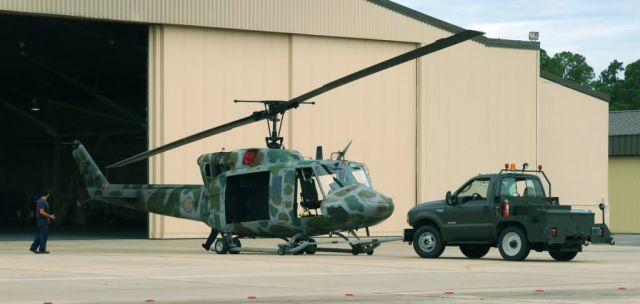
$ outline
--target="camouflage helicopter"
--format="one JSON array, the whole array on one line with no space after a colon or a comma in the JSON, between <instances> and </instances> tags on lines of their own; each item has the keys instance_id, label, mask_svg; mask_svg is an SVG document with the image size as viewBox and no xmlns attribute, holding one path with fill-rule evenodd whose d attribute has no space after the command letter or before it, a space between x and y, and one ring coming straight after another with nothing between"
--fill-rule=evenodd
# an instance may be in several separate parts
<instances>
[{"instance_id":1,"label":"camouflage helicopter","mask_svg":"<svg viewBox=\"0 0 640 304\"><path fill-rule=\"evenodd\" d=\"M236 253L243 251L275 251L280 255L305 253L312 254L318 251L350 252L355 255L362 253L373 254L374 249L387 239L360 239L354 230L365 228L369 237L368 228L388 218L394 210L392 199L373 189L367 168L364 164L343 159L349 145L330 159L323 161L321 146L316 153L316 159L305 159L298 151L283 149L283 139L280 135L282 117L286 111L297 108L300 104L312 104L308 100L332 89L400 64L462 42L483 34L476 31L466 30L461 32L355 72L287 101L255 101L264 104L264 110L254 112L248 116L189 136L131 157L106 167L115 168L127 165L180 146L245 125L263 120L268 120L269 137L265 137L267 148L253 148L204 154L197 159L204 185L158 185L110 184L83 145L78 140L73 143L73 155L76 161L90 200L174 217L200 221L211 227L213 236L222 235L215 242L214 249L217 254ZM274 237L286 240L274 249L243 248L239 239L244 237ZM320 248L312 237L327 234L341 236L341 241L350 245L352 249Z\"/></svg>"}]
</instances>

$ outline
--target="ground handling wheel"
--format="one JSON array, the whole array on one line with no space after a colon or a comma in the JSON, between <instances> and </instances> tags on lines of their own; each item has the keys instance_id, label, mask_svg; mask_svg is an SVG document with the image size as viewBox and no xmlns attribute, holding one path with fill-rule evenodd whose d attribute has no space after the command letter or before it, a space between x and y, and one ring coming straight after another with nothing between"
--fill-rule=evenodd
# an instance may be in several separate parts
<instances>
[{"instance_id":1,"label":"ground handling wheel","mask_svg":"<svg viewBox=\"0 0 640 304\"><path fill-rule=\"evenodd\" d=\"M286 248L283 246L278 246L278 247L277 251L278 255L285 255L286 253Z\"/></svg>"},{"instance_id":2,"label":"ground handling wheel","mask_svg":"<svg viewBox=\"0 0 640 304\"><path fill-rule=\"evenodd\" d=\"M362 249L363 248L359 245L353 245L352 248L352 255L354 255L354 256L359 254L363 252Z\"/></svg>"},{"instance_id":3,"label":"ground handling wheel","mask_svg":"<svg viewBox=\"0 0 640 304\"><path fill-rule=\"evenodd\" d=\"M228 253L229 247L228 241L223 237L224 238L217 239L214 245L214 249L217 254L224 254Z\"/></svg>"},{"instance_id":4,"label":"ground handling wheel","mask_svg":"<svg viewBox=\"0 0 640 304\"><path fill-rule=\"evenodd\" d=\"M304 250L305 253L308 254L315 254L317 250L317 246L315 241L313 238L309 238L308 241L308 242L313 244L308 245Z\"/></svg>"},{"instance_id":5,"label":"ground handling wheel","mask_svg":"<svg viewBox=\"0 0 640 304\"><path fill-rule=\"evenodd\" d=\"M232 247L235 248L241 248L241 244L240 240L236 237L234 237L231 241ZM227 251L231 254L238 254L241 252L233 250L229 250Z\"/></svg>"}]
</instances>

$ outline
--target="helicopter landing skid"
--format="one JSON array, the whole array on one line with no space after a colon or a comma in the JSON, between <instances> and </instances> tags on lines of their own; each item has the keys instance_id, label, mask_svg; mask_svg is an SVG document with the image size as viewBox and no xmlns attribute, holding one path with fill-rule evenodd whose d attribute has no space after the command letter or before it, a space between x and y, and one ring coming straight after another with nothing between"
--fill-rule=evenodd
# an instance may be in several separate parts
<instances>
[{"instance_id":1,"label":"helicopter landing skid","mask_svg":"<svg viewBox=\"0 0 640 304\"><path fill-rule=\"evenodd\" d=\"M333 248L321 247L317 248L317 251L324 252L352 253L353 255L357 255L361 253L365 253L368 255L372 255L375 249L383 243L394 241L400 241L403 239L400 237L386 237L382 238L364 239L351 240L347 239L341 240L334 240L326 242L321 242L317 244L335 244L346 243L350 245L352 249L340 248Z\"/></svg>"},{"instance_id":2,"label":"helicopter landing skid","mask_svg":"<svg viewBox=\"0 0 640 304\"><path fill-rule=\"evenodd\" d=\"M348 238L341 234L333 233L340 236L343 239L317 242L313 238L308 238L300 241L285 239L288 242L278 244L276 248L266 248L244 247L232 245L227 248L229 253L251 252L266 253L276 253L279 255L285 255L289 254L294 255L305 254L314 254L318 252L350 253L354 255L365 253L368 255L372 255L375 249L383 243L394 241L401 241L402 237L369 238L363 239L357 238L353 240ZM332 245L334 244L347 244L352 248L317 247L320 245Z\"/></svg>"},{"instance_id":3,"label":"helicopter landing skid","mask_svg":"<svg viewBox=\"0 0 640 304\"><path fill-rule=\"evenodd\" d=\"M279 244L277 251L278 255L293 254L295 255L304 253L311 254L318 252L350 253L354 255L357 255L361 253L365 253L368 255L372 255L375 249L383 243L394 241L401 241L403 237L389 237L368 239L360 239L352 240L343 237L343 240L336 240L316 242L315 240L311 239L301 242L296 247L290 247L289 243ZM346 244L350 245L351 249L345 248L317 247L320 245L331 245L333 244Z\"/></svg>"}]
</instances>

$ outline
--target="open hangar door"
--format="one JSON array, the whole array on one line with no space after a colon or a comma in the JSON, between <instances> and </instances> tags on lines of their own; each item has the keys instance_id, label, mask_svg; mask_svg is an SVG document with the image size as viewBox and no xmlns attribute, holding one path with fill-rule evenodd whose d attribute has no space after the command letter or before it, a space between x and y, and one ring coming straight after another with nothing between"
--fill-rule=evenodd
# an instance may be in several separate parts
<instances>
[{"instance_id":1,"label":"open hangar door","mask_svg":"<svg viewBox=\"0 0 640 304\"><path fill-rule=\"evenodd\" d=\"M147 110L148 98L148 25L7 14L0 15L0 230L11 232L28 232L35 228L34 209L34 196L44 186L53 190L49 203L57 219L52 228L52 238L57 230L71 237L84 236L147 237L147 214L123 208L88 201L76 165L71 156L71 147L63 143L78 139L85 145L110 181L116 183L148 183L147 163L143 162L108 172L104 168L109 164L145 150L148 142Z\"/></svg>"}]
</instances>

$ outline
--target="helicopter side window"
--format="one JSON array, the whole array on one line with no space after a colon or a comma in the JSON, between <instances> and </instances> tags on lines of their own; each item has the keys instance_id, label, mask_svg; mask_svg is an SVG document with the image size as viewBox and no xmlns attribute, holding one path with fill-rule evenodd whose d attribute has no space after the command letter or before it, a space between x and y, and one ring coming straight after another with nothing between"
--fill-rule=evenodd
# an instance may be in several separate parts
<instances>
[{"instance_id":1,"label":"helicopter side window","mask_svg":"<svg viewBox=\"0 0 640 304\"><path fill-rule=\"evenodd\" d=\"M270 171L264 171L266 172L246 173L227 177L226 181L225 198L225 217L227 223L236 223L252 221L269 220L269 189Z\"/></svg>"}]
</instances>

